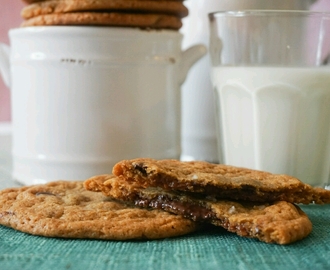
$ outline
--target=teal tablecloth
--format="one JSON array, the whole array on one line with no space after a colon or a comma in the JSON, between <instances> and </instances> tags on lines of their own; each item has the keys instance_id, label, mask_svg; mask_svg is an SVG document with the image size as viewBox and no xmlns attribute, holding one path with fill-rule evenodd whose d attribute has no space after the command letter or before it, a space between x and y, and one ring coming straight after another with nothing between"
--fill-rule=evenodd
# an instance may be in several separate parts
<instances>
[{"instance_id":1,"label":"teal tablecloth","mask_svg":"<svg viewBox=\"0 0 330 270\"><path fill-rule=\"evenodd\" d=\"M189 270L200 269L211 270L228 269L233 270L238 269L265 270L270 269L291 270L313 270L330 269L330 205L323 206L313 205L302 206L302 208L309 216L314 226L311 235L299 242L285 246L264 243L256 240L239 237L220 228L212 229L182 237L155 241L129 241L125 242L86 240L56 239L34 236L19 232L0 225L0 270L31 269L35 270L70 269L79 269L83 270L92 269L99 270L103 269L126 270L175 270L180 269ZM6 153L0 151L0 189L19 185L10 178L10 162Z\"/></svg>"},{"instance_id":2,"label":"teal tablecloth","mask_svg":"<svg viewBox=\"0 0 330 270\"><path fill-rule=\"evenodd\" d=\"M0 269L36 269L40 270L59 269L93 269L97 270L110 269L169 270L183 269L188 270L201 269L205 270L218 269L249 269L253 270L262 269L300 270L304 269L309 270L330 269L330 206L311 206L302 207L310 217L314 225L311 235L305 239L294 244L283 246L263 243L256 240L242 238L221 229L214 229L208 232L201 232L182 237L155 241L131 241L125 242L86 240L54 239L28 235L0 225Z\"/></svg>"}]
</instances>

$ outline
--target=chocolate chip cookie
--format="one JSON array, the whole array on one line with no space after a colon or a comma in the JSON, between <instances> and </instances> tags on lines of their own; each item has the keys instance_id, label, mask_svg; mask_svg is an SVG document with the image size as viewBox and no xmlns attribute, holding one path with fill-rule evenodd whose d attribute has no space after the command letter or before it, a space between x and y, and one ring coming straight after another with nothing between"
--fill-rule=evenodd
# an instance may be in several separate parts
<instances>
[{"instance_id":1,"label":"chocolate chip cookie","mask_svg":"<svg viewBox=\"0 0 330 270\"><path fill-rule=\"evenodd\" d=\"M165 0L161 1L149 0L85 0L51 0L49 1L45 1L26 6L21 12L21 16L25 19L30 19L30 18L42 15L67 13L78 12L93 12L97 11L108 12L119 12L136 13L165 14L174 15L180 18L186 17L188 14L188 9L184 5L182 1L171 1Z\"/></svg>"},{"instance_id":2,"label":"chocolate chip cookie","mask_svg":"<svg viewBox=\"0 0 330 270\"><path fill-rule=\"evenodd\" d=\"M201 161L183 162L176 160L162 160L142 159L124 160L116 164L113 169L113 174L124 178L129 182L142 187L159 187L165 190L172 190L197 194L204 197L211 197L214 199L227 199L242 200L260 202L285 201L293 203L301 203L305 204L314 203L322 204L326 203L330 203L330 191L320 188L315 188L302 182L296 178L286 175L281 175L260 171L218 164L213 164Z\"/></svg>"},{"instance_id":3,"label":"chocolate chip cookie","mask_svg":"<svg viewBox=\"0 0 330 270\"><path fill-rule=\"evenodd\" d=\"M150 28L155 29L169 29L178 30L182 25L181 20L177 17L172 15L156 14L137 14L119 13L113 12L109 13L95 12L78 12L76 13L51 14L34 17L25 21L21 25L22 27L33 26L67 25L111 26L122 27L137 27L142 29L146 29Z\"/></svg>"},{"instance_id":4,"label":"chocolate chip cookie","mask_svg":"<svg viewBox=\"0 0 330 270\"><path fill-rule=\"evenodd\" d=\"M26 20L20 25L24 27L30 26L71 25L106 26L125 27L134 27L144 29L166 29L177 30L181 28L182 24L181 19L188 15L188 10L184 5L182 0L94 0L49 0L32 3L24 8L21 13L22 17Z\"/></svg>"},{"instance_id":5,"label":"chocolate chip cookie","mask_svg":"<svg viewBox=\"0 0 330 270\"><path fill-rule=\"evenodd\" d=\"M129 182L122 177L118 177L111 175L99 175L86 180L84 184L85 188L91 191L100 192L107 196L125 201L134 202L138 207L159 209L180 215L198 222L207 222L224 228L241 236L255 238L268 243L287 244L295 242L308 236L312 229L312 225L308 217L298 206L284 201L280 201L268 203L255 203L243 201L215 200L212 198L201 198L185 193L173 191L165 191L164 189L151 187L143 188L133 182Z\"/></svg>"},{"instance_id":6,"label":"chocolate chip cookie","mask_svg":"<svg viewBox=\"0 0 330 270\"><path fill-rule=\"evenodd\" d=\"M77 182L59 181L43 185L29 186L17 188L11 188L0 191L0 224L31 234L49 237L81 238L121 240L136 239L156 239L183 235L195 231L197 227L196 223L188 219L160 210L141 209L126 203L116 201L104 196L100 193L91 192L84 189L83 182Z\"/></svg>"}]
</instances>

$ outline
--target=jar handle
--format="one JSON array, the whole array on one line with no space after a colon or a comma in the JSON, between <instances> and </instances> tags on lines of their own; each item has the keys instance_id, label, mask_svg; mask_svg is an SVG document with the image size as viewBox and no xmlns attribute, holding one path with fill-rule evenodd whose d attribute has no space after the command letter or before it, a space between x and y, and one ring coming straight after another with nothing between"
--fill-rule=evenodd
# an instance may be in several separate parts
<instances>
[{"instance_id":1,"label":"jar handle","mask_svg":"<svg viewBox=\"0 0 330 270\"><path fill-rule=\"evenodd\" d=\"M192 66L207 53L207 50L205 46L200 44L201 45L195 45L182 52L182 58L179 81L180 85L184 82L189 71Z\"/></svg>"},{"instance_id":2,"label":"jar handle","mask_svg":"<svg viewBox=\"0 0 330 270\"><path fill-rule=\"evenodd\" d=\"M0 44L0 73L2 76L4 82L10 89L10 63L9 58L10 52L10 48L8 45L1 43Z\"/></svg>"}]
</instances>

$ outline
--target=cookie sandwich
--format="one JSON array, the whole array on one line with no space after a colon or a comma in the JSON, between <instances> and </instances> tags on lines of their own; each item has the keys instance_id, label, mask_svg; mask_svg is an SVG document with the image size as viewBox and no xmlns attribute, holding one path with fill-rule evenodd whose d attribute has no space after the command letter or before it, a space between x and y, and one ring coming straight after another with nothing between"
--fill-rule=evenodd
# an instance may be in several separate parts
<instances>
[{"instance_id":1,"label":"cookie sandwich","mask_svg":"<svg viewBox=\"0 0 330 270\"><path fill-rule=\"evenodd\" d=\"M172 160L134 159L121 161L114 166L113 174L96 176L85 181L84 185L86 189L97 192L101 192L106 196L124 201L131 202L140 207L147 208L159 209L185 217L197 222L208 223L222 227L241 236L255 238L268 243L287 244L297 241L306 237L312 231L312 225L308 217L295 203L330 203L330 191L314 188L301 182L295 178L284 175L279 175L258 171L224 165L212 164L205 162L184 162Z\"/></svg>"}]
</instances>

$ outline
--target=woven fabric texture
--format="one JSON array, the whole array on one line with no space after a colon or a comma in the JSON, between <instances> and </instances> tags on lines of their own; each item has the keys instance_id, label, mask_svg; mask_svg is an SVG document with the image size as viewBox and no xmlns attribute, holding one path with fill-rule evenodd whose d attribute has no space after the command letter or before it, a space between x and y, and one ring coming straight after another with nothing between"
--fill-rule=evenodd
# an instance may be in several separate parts
<instances>
[{"instance_id":1,"label":"woven fabric texture","mask_svg":"<svg viewBox=\"0 0 330 270\"><path fill-rule=\"evenodd\" d=\"M310 236L303 240L293 244L285 246L263 243L256 240L243 238L219 228L211 228L207 231L203 231L182 237L155 241L130 241L126 242L85 240L57 239L28 235L0 225L0 269L6 270L25 269L99 269L123 269L164 270L185 269L189 270L200 269L210 270L215 269L260 269L264 270L271 269L301 270L306 269L330 269L330 205L321 206L315 205L309 205L301 207L309 216L313 224L313 230Z\"/></svg>"}]
</instances>

